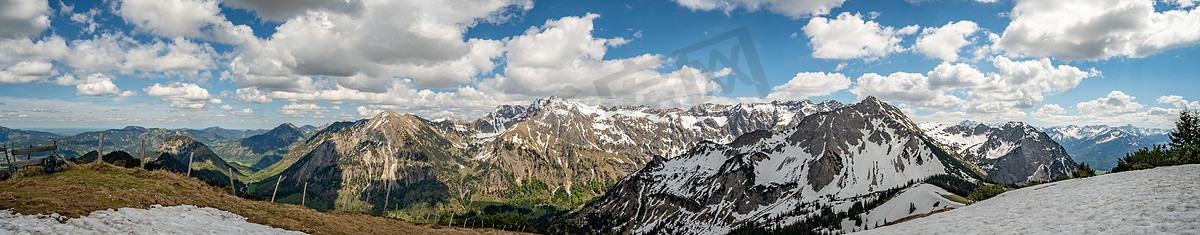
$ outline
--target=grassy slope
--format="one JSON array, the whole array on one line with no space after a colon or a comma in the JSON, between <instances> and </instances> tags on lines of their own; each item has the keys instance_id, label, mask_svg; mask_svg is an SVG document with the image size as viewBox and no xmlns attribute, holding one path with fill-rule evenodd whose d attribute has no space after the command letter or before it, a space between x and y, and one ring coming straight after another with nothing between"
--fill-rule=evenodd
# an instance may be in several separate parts
<instances>
[{"instance_id":1,"label":"grassy slope","mask_svg":"<svg viewBox=\"0 0 1200 235\"><path fill-rule=\"evenodd\" d=\"M294 205L248 200L234 196L224 189L210 186L195 179L160 170L152 171L114 167L110 165L87 164L68 171L46 175L36 175L20 176L0 182L0 208L10 208L15 212L23 214L45 214L56 213L73 218L87 215L92 211L114 208L145 208L157 204L168 206L184 204L216 208L247 217L250 222L291 230L321 234L381 234L404 233L408 234L449 233L483 233L504 231L452 228L413 224L398 220L356 213L328 213Z\"/></svg>"}]
</instances>

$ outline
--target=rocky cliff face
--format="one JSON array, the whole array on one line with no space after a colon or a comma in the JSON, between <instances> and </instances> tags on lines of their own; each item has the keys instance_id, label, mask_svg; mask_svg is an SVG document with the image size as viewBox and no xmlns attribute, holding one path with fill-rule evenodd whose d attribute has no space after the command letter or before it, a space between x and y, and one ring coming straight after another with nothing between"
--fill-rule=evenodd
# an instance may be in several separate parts
<instances>
[{"instance_id":1,"label":"rocky cliff face","mask_svg":"<svg viewBox=\"0 0 1200 235\"><path fill-rule=\"evenodd\" d=\"M1169 131L1164 129L1142 128L1130 126L1113 127L1104 125L1076 126L1072 125L1043 128L1041 129L1054 140L1062 145L1067 152L1075 160L1080 163L1088 163L1092 169L1109 170L1116 166L1117 160L1129 153L1139 149L1167 143L1170 140L1167 136Z\"/></svg>"},{"instance_id":2,"label":"rocky cliff face","mask_svg":"<svg viewBox=\"0 0 1200 235\"><path fill-rule=\"evenodd\" d=\"M279 173L259 183L262 189L255 193L266 196L274 192L273 187L277 179L281 183L277 198L287 198L283 202L298 203L305 192L303 185L307 182L311 187L307 189L307 206L325 210L367 211L382 212L385 204L392 205L387 209L405 209L416 204L440 204L452 199L451 183L460 184L467 175L477 175L478 163L470 161L466 154L430 126L428 121L409 114L400 114L390 111L385 111L368 120L351 123L334 123L341 129L327 131L306 141L304 145L296 148L305 150L303 155ZM460 197L469 197L462 194L454 194Z\"/></svg>"},{"instance_id":3,"label":"rocky cliff face","mask_svg":"<svg viewBox=\"0 0 1200 235\"><path fill-rule=\"evenodd\" d=\"M683 234L722 234L737 228L767 224L787 225L800 222L810 217L846 211L852 204L880 200L880 192L903 187L928 177L950 172L942 162L947 156L939 158L924 139L921 131L896 108L870 97L856 104L807 116L791 127L777 132L759 131L744 134L728 144L703 142L675 159L657 158L613 187L606 195L585 207L569 221L564 231L575 232L658 233ZM837 225L825 224L827 231L839 231Z\"/></svg>"},{"instance_id":4,"label":"rocky cliff face","mask_svg":"<svg viewBox=\"0 0 1200 235\"><path fill-rule=\"evenodd\" d=\"M1046 180L1061 176L1069 175L1078 165L1064 149L1048 135L1027 124L1016 122L1010 122L1003 125L994 127L982 124L972 126L935 124L927 123L921 126L930 137L947 146L947 150L955 152L982 168L991 179L1008 184L1016 184L1034 180Z\"/></svg>"}]
</instances>

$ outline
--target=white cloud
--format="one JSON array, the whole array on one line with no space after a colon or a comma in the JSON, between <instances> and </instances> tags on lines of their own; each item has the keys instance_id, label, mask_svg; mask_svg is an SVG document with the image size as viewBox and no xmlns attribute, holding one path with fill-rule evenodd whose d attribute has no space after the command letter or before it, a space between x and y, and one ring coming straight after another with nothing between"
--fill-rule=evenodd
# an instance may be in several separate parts
<instances>
[{"instance_id":1,"label":"white cloud","mask_svg":"<svg viewBox=\"0 0 1200 235\"><path fill-rule=\"evenodd\" d=\"M234 7L252 10L258 16L267 20L282 21L304 14L309 11L332 12L357 13L363 11L363 2L358 0L331 1L327 0L296 0L282 1L260 0L224 0L223 2L229 6Z\"/></svg>"},{"instance_id":2,"label":"white cloud","mask_svg":"<svg viewBox=\"0 0 1200 235\"><path fill-rule=\"evenodd\" d=\"M244 108L240 110L231 111L231 113L236 115L243 116L249 116L254 114L254 111L249 108Z\"/></svg>"},{"instance_id":3,"label":"white cloud","mask_svg":"<svg viewBox=\"0 0 1200 235\"><path fill-rule=\"evenodd\" d=\"M89 34L93 34L101 25L94 19L102 12L97 8L93 8L86 12L82 13L71 13L70 20L77 23L82 24L81 28ZM68 10L65 12L69 12L71 11L64 8L64 10Z\"/></svg>"},{"instance_id":4,"label":"white cloud","mask_svg":"<svg viewBox=\"0 0 1200 235\"><path fill-rule=\"evenodd\" d=\"M790 80L786 83L772 88L772 92L765 98L773 100L800 100L815 96L819 96L828 95L835 92L847 89L851 84L851 80L844 75L839 73L809 72L803 72L797 74Z\"/></svg>"},{"instance_id":5,"label":"white cloud","mask_svg":"<svg viewBox=\"0 0 1200 235\"><path fill-rule=\"evenodd\" d=\"M118 14L127 22L153 34L169 38L183 37L216 41L228 44L240 44L255 39L249 26L235 25L228 21L220 11L219 2L214 0L123 0L118 3L116 9Z\"/></svg>"},{"instance_id":6,"label":"white cloud","mask_svg":"<svg viewBox=\"0 0 1200 235\"><path fill-rule=\"evenodd\" d=\"M41 61L23 61L2 70L0 70L0 84L25 83L42 80L58 74L54 69L52 63Z\"/></svg>"},{"instance_id":7,"label":"white cloud","mask_svg":"<svg viewBox=\"0 0 1200 235\"><path fill-rule=\"evenodd\" d=\"M256 103L262 104L265 103L269 103L273 101L272 99L268 97L266 92L261 91L256 88L252 87L248 87L244 88L240 88L236 90L235 99L241 102Z\"/></svg>"},{"instance_id":8,"label":"white cloud","mask_svg":"<svg viewBox=\"0 0 1200 235\"><path fill-rule=\"evenodd\" d=\"M1066 109L1056 104L1047 104L1030 114L1033 117L1040 118L1044 119L1054 117L1060 117L1063 115L1058 115L1066 112Z\"/></svg>"},{"instance_id":9,"label":"white cloud","mask_svg":"<svg viewBox=\"0 0 1200 235\"><path fill-rule=\"evenodd\" d=\"M829 19L822 17L816 17L810 20L803 30L806 36L810 38L810 44L813 49L813 57L825 59L849 59L862 58L870 60L875 59L894 53L904 51L904 47L898 45L902 40L902 36L915 33L920 27L914 25L908 26L898 30L890 26L882 26L876 22L868 20L864 20L861 14L844 12L833 19Z\"/></svg>"},{"instance_id":10,"label":"white cloud","mask_svg":"<svg viewBox=\"0 0 1200 235\"><path fill-rule=\"evenodd\" d=\"M216 68L214 58L217 57L217 52L210 46L206 44L197 44L181 37L177 37L169 44L158 41L154 43L133 48L126 52L124 67L144 71L167 71L190 70L207 70Z\"/></svg>"},{"instance_id":11,"label":"white cloud","mask_svg":"<svg viewBox=\"0 0 1200 235\"><path fill-rule=\"evenodd\" d=\"M1158 103L1166 104L1170 104L1176 108L1185 109L1183 108L1190 109L1194 109L1192 110L1200 109L1200 101L1191 101L1185 100L1182 96L1174 95L1167 95L1159 97L1157 100Z\"/></svg>"},{"instance_id":12,"label":"white cloud","mask_svg":"<svg viewBox=\"0 0 1200 235\"><path fill-rule=\"evenodd\" d=\"M358 106L356 109L358 116L363 117L372 117L377 114L383 112L383 110L379 109L372 109L362 106Z\"/></svg>"},{"instance_id":13,"label":"white cloud","mask_svg":"<svg viewBox=\"0 0 1200 235\"><path fill-rule=\"evenodd\" d=\"M959 88L974 87L984 83L986 80L985 74L979 71L967 64L960 63L956 64L952 64L944 61L928 73L930 87L934 89L948 88L952 89Z\"/></svg>"},{"instance_id":14,"label":"white cloud","mask_svg":"<svg viewBox=\"0 0 1200 235\"><path fill-rule=\"evenodd\" d=\"M774 13L795 18L823 15L829 13L831 9L841 6L846 0L672 0L681 5L692 10L702 10L706 11L719 10L727 14L739 8L752 12L762 9L768 10Z\"/></svg>"},{"instance_id":15,"label":"white cloud","mask_svg":"<svg viewBox=\"0 0 1200 235\"><path fill-rule=\"evenodd\" d=\"M1075 87L1085 78L1099 75L1098 71L1084 71L1069 65L1054 66L1049 59L1014 61L1002 56L993 57L993 65L998 71L994 73L983 73L968 65L944 62L925 75L913 73L898 72L885 76L872 73L861 76L851 91L860 98L873 94L879 99L906 102L917 108L938 111L960 108L964 112L976 115L984 115L1014 117L1025 116L1021 109L1030 108L1043 101L1045 95L1059 93ZM965 99L951 94L966 94Z\"/></svg>"},{"instance_id":16,"label":"white cloud","mask_svg":"<svg viewBox=\"0 0 1200 235\"><path fill-rule=\"evenodd\" d=\"M926 28L922 30L921 37L915 42L914 48L919 52L933 58L938 58L944 61L956 61L958 58L959 49L972 43L967 37L981 29L975 22L965 21L951 22L941 27L935 28Z\"/></svg>"},{"instance_id":17,"label":"white cloud","mask_svg":"<svg viewBox=\"0 0 1200 235\"><path fill-rule=\"evenodd\" d=\"M162 100L170 103L170 107L174 108L193 109L200 109L204 108L207 102L214 97L210 94L207 89L200 87L196 84L175 82L170 84L164 85L157 83L144 89L147 95L163 98Z\"/></svg>"},{"instance_id":18,"label":"white cloud","mask_svg":"<svg viewBox=\"0 0 1200 235\"><path fill-rule=\"evenodd\" d=\"M588 14L580 17L571 16L549 20L540 27L532 27L522 35L512 37L505 40L508 47L507 65L504 69L504 75L482 80L479 86L487 90L519 95L536 96L558 95L568 97L595 97L614 98L623 102L641 102L647 104L674 102L719 90L719 86L712 79L730 74L731 70L704 71L683 65L676 71L661 73L657 69L663 69L665 61L662 55L646 54L628 58L603 60L608 48L614 46L613 40L624 40L619 38L596 38L593 34L593 21L601 16L594 14Z\"/></svg>"},{"instance_id":19,"label":"white cloud","mask_svg":"<svg viewBox=\"0 0 1200 235\"><path fill-rule=\"evenodd\" d=\"M327 111L327 108L319 106L315 104L309 103L293 103L286 105L282 106L278 111L282 114L294 116L299 117L310 115L320 115Z\"/></svg>"},{"instance_id":20,"label":"white cloud","mask_svg":"<svg viewBox=\"0 0 1200 235\"><path fill-rule=\"evenodd\" d=\"M1035 105L1042 102L1046 94L1057 94L1075 87L1085 78L1101 75L1097 70L1086 71L1067 65L1054 66L1050 60L1045 58L1037 60L1014 61L1002 56L998 56L993 59L993 66L999 71L995 73L989 73L987 81L969 92L969 97L972 101L965 106L969 112L984 113L1015 112L1015 109L1031 108Z\"/></svg>"},{"instance_id":21,"label":"white cloud","mask_svg":"<svg viewBox=\"0 0 1200 235\"><path fill-rule=\"evenodd\" d=\"M54 83L61 86L72 86L77 84L81 81L77 79L71 74L65 74L63 75L58 77L54 79Z\"/></svg>"},{"instance_id":22,"label":"white cloud","mask_svg":"<svg viewBox=\"0 0 1200 235\"><path fill-rule=\"evenodd\" d=\"M961 98L947 94L942 91L934 89L929 86L929 80L925 75L914 73L897 72L884 76L873 73L865 74L858 78L856 86L850 90L861 99L867 96L874 96L880 100L901 101L923 109L938 110L947 110L956 108L964 102Z\"/></svg>"},{"instance_id":23,"label":"white cloud","mask_svg":"<svg viewBox=\"0 0 1200 235\"><path fill-rule=\"evenodd\" d=\"M0 2L0 39L5 38L15 38L38 34L50 26L50 8L47 1L43 0L5 0Z\"/></svg>"},{"instance_id":24,"label":"white cloud","mask_svg":"<svg viewBox=\"0 0 1200 235\"><path fill-rule=\"evenodd\" d=\"M221 110L229 111L233 109L233 107L229 105L223 105L218 108Z\"/></svg>"},{"instance_id":25,"label":"white cloud","mask_svg":"<svg viewBox=\"0 0 1200 235\"><path fill-rule=\"evenodd\" d=\"M112 82L110 77L98 73L90 75L85 79L76 85L76 95L90 96L113 95L118 95L122 97L131 96L135 94L130 91L123 92Z\"/></svg>"},{"instance_id":26,"label":"white cloud","mask_svg":"<svg viewBox=\"0 0 1200 235\"><path fill-rule=\"evenodd\" d=\"M503 21L507 12L528 10L533 4L528 1L488 0L472 2L436 1L392 1L371 0L362 2L362 12L310 11L291 18L277 28L275 34L265 41L245 45L244 52L235 58L230 66L242 86L257 86L271 90L302 91L315 89L310 76L331 76L342 86L362 91L381 92L398 78L411 78L416 86L425 87L449 88L471 81L474 76L487 73L496 66L492 60L503 55L503 45L498 41L479 39L463 39L466 29L481 21Z\"/></svg>"},{"instance_id":27,"label":"white cloud","mask_svg":"<svg viewBox=\"0 0 1200 235\"><path fill-rule=\"evenodd\" d=\"M1107 96L1095 100L1078 103L1076 106L1083 114L1120 114L1136 112L1141 110L1144 106L1134 101L1135 97L1127 95L1120 91L1111 91Z\"/></svg>"},{"instance_id":28,"label":"white cloud","mask_svg":"<svg viewBox=\"0 0 1200 235\"><path fill-rule=\"evenodd\" d=\"M200 70L217 69L216 58L221 57L212 47L205 43L197 43L179 37L168 43L155 39L148 43L142 44L130 37L122 34L113 34L105 33L90 39L81 39L68 41L59 36L48 36L36 41L28 39L0 40L0 67L28 61L36 61L50 63L56 62L78 74L107 73L133 74L139 72L159 72L189 74L198 74Z\"/></svg>"},{"instance_id":29,"label":"white cloud","mask_svg":"<svg viewBox=\"0 0 1200 235\"><path fill-rule=\"evenodd\" d=\"M1104 59L1121 56L1138 58L1148 56L1172 48L1195 45L1200 39L1200 9L1179 8L1156 12L1153 0L1058 0L1054 1L1020 0L1009 15L1013 20L1006 29L998 45L1008 52L1015 54L1071 60L1085 60Z\"/></svg>"}]
</instances>

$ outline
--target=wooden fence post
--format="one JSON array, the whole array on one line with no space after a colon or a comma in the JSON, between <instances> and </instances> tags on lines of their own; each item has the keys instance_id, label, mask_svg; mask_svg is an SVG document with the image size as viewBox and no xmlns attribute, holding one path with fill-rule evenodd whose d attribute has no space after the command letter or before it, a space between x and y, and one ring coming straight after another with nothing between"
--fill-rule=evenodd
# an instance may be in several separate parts
<instances>
[{"instance_id":1,"label":"wooden fence post","mask_svg":"<svg viewBox=\"0 0 1200 235\"><path fill-rule=\"evenodd\" d=\"M100 135L99 141L98 154L96 162L103 163L104 142L105 135L103 132Z\"/></svg>"},{"instance_id":2,"label":"wooden fence post","mask_svg":"<svg viewBox=\"0 0 1200 235\"><path fill-rule=\"evenodd\" d=\"M386 208L389 203L390 195L391 183L390 179L387 183L387 187L386 188L387 192L385 194L385 203L383 207L384 212L386 212Z\"/></svg>"},{"instance_id":3,"label":"wooden fence post","mask_svg":"<svg viewBox=\"0 0 1200 235\"><path fill-rule=\"evenodd\" d=\"M191 167L194 157L194 152L191 152L190 156L189 157L189 161L187 167L187 176L190 177L190 173L192 169L192 167Z\"/></svg>"},{"instance_id":4,"label":"wooden fence post","mask_svg":"<svg viewBox=\"0 0 1200 235\"><path fill-rule=\"evenodd\" d=\"M145 154L145 139L142 139L141 142L140 152L141 164L141 168L144 169L145 169L145 161L146 163Z\"/></svg>"},{"instance_id":5,"label":"wooden fence post","mask_svg":"<svg viewBox=\"0 0 1200 235\"><path fill-rule=\"evenodd\" d=\"M275 202L276 194L277 193L279 184L282 179L282 175L280 175L278 179L277 177L277 182L274 188L274 190L272 195L271 202Z\"/></svg>"},{"instance_id":6,"label":"wooden fence post","mask_svg":"<svg viewBox=\"0 0 1200 235\"><path fill-rule=\"evenodd\" d=\"M304 201L307 197L308 199L308 181L304 181L304 192L303 190L300 194L300 206L304 206Z\"/></svg>"},{"instance_id":7,"label":"wooden fence post","mask_svg":"<svg viewBox=\"0 0 1200 235\"><path fill-rule=\"evenodd\" d=\"M236 195L236 188L234 182L232 170L232 167L230 167L229 170L229 176L231 189L235 194Z\"/></svg>"}]
</instances>

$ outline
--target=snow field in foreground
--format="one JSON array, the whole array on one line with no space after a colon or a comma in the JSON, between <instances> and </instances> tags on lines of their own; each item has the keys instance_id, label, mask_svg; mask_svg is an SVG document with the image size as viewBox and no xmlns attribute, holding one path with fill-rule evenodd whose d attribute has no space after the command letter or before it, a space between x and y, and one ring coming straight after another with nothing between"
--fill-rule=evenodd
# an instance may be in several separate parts
<instances>
[{"instance_id":1,"label":"snow field in foreground","mask_svg":"<svg viewBox=\"0 0 1200 235\"><path fill-rule=\"evenodd\" d=\"M55 214L47 215L25 215L15 214L10 210L0 210L0 234L304 234L299 232L290 231L247 222L244 217L214 208L200 208L188 205L165 207L155 205L148 209L121 208L116 210L111 209L93 212L88 216L70 219Z\"/></svg>"},{"instance_id":2,"label":"snow field in foreground","mask_svg":"<svg viewBox=\"0 0 1200 235\"><path fill-rule=\"evenodd\" d=\"M1028 187L1003 193L995 197L972 205L894 225L863 231L864 234L1106 234L1200 234L1200 165L1184 165L1109 174L1094 177L1061 181Z\"/></svg>"}]
</instances>

